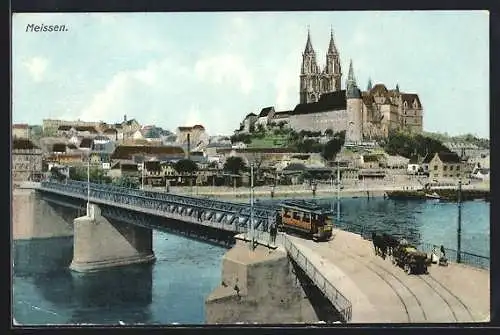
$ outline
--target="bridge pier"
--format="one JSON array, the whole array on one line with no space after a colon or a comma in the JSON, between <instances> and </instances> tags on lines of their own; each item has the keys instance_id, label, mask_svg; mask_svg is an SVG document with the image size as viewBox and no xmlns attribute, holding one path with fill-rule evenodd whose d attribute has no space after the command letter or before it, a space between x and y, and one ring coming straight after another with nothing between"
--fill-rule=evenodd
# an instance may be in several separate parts
<instances>
[{"instance_id":1,"label":"bridge pier","mask_svg":"<svg viewBox=\"0 0 500 335\"><path fill-rule=\"evenodd\" d=\"M237 240L235 246L224 255L222 267L222 284L214 290L206 300L206 324L223 324L240 322L249 323L282 323L305 322L318 322L318 317L301 284L294 273L294 270L288 259L286 251L281 249L271 250L260 245L253 251L249 250L248 246L245 242Z\"/></svg>"},{"instance_id":2,"label":"bridge pier","mask_svg":"<svg viewBox=\"0 0 500 335\"><path fill-rule=\"evenodd\" d=\"M155 258L152 246L152 230L142 227L112 220L106 218L101 216L100 209L96 204L90 204L90 216L79 217L74 220L74 238L73 259L69 269L78 272L90 272L112 267L134 264L155 262Z\"/></svg>"},{"instance_id":3,"label":"bridge pier","mask_svg":"<svg viewBox=\"0 0 500 335\"><path fill-rule=\"evenodd\" d=\"M73 220L78 214L76 209L57 209L49 202L43 199L39 193L33 189L22 189L18 188L13 190L12 207L12 236L14 240L28 240L44 238L72 237L73 233Z\"/></svg>"}]
</instances>

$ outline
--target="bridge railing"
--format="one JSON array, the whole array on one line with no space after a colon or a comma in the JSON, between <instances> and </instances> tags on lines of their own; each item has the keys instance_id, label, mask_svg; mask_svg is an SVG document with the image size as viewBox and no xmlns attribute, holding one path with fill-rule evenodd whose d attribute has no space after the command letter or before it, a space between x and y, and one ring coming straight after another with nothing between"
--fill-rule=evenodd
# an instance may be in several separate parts
<instances>
[{"instance_id":1,"label":"bridge railing","mask_svg":"<svg viewBox=\"0 0 500 335\"><path fill-rule=\"evenodd\" d=\"M470 266L485 269L490 269L490 258L486 256L474 254L469 252L461 251L460 254L460 263L470 265ZM433 244L425 242L414 243L418 249L426 253L431 253L435 247L439 257L440 250L440 246ZM450 263L451 262L457 263L457 250L449 248L444 248L446 253L446 257ZM372 240L371 236L371 232L362 231L361 234L362 237L367 240ZM412 243L412 241L409 242Z\"/></svg>"},{"instance_id":2,"label":"bridge railing","mask_svg":"<svg viewBox=\"0 0 500 335\"><path fill-rule=\"evenodd\" d=\"M490 258L485 256L475 254L463 251L460 251L460 263L461 263L484 269L490 269ZM435 247L437 251L439 257L440 247L429 243L420 243L418 246L419 249L427 253L431 253ZM446 257L450 262L457 262L457 250L446 248L445 247Z\"/></svg>"},{"instance_id":3,"label":"bridge railing","mask_svg":"<svg viewBox=\"0 0 500 335\"><path fill-rule=\"evenodd\" d=\"M351 302L336 289L306 257L300 251L290 240L283 235L283 244L290 256L301 268L332 303L336 308L344 322L349 322L352 318L352 306Z\"/></svg>"},{"instance_id":4,"label":"bridge railing","mask_svg":"<svg viewBox=\"0 0 500 335\"><path fill-rule=\"evenodd\" d=\"M243 216L249 219L250 215L250 209L248 205L239 203L234 203L223 201L175 195L149 191L118 187L111 185L90 183L89 186L86 182L70 181L64 183L53 181L45 181L41 183L42 188L59 190L65 192L77 194L81 197L86 196L90 186L90 195L94 198L122 203L125 201L128 204L138 204L149 208L152 206L156 208L165 204L172 204L178 206L188 206L199 209L207 209L231 215ZM267 230L267 224L268 218L272 213L270 209L264 208L254 207L253 217L257 220L255 228ZM246 225L246 219L243 224Z\"/></svg>"}]
</instances>

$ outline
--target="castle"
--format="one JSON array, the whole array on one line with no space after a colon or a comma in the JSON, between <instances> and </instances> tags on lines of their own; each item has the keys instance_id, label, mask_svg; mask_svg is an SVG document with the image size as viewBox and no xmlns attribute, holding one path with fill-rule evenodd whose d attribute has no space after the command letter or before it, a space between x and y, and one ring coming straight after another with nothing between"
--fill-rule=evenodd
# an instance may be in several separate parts
<instances>
[{"instance_id":1,"label":"castle","mask_svg":"<svg viewBox=\"0 0 500 335\"><path fill-rule=\"evenodd\" d=\"M360 91L355 78L353 64L351 59L345 89L341 89L342 72L340 62L340 57L335 44L332 30L326 57L326 63L324 68L321 72L317 62L309 31L303 56L300 74L299 104L292 110L284 111L275 111L274 106L263 108L258 115L251 113L247 115L241 124L239 131L243 132L248 131L257 124L268 126L274 124L285 123L290 127L298 131L303 130L325 132L328 128L335 132L346 131L346 141L357 143L367 140L386 137L391 130L404 129L414 132L422 132L423 109L418 94L401 92L398 85L394 89L390 90L383 84L372 85L370 79L366 91Z\"/></svg>"}]
</instances>

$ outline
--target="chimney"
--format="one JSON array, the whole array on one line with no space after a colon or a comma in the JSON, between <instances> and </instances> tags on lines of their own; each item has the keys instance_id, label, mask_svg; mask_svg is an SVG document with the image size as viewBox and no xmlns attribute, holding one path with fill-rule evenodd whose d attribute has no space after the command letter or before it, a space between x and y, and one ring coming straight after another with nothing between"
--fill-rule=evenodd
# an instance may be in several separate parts
<instances>
[{"instance_id":1,"label":"chimney","mask_svg":"<svg viewBox=\"0 0 500 335\"><path fill-rule=\"evenodd\" d=\"M187 159L190 159L190 133L188 133L187 136Z\"/></svg>"},{"instance_id":2,"label":"chimney","mask_svg":"<svg viewBox=\"0 0 500 335\"><path fill-rule=\"evenodd\" d=\"M128 121L127 120L127 116L125 114L124 116L124 122Z\"/></svg>"}]
</instances>

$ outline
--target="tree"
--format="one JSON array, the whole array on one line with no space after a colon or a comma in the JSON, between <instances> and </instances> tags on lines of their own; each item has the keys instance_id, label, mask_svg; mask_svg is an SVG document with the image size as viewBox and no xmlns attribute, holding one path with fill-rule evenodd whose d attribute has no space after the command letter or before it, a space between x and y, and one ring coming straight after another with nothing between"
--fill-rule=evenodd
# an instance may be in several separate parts
<instances>
[{"instance_id":1,"label":"tree","mask_svg":"<svg viewBox=\"0 0 500 335\"><path fill-rule=\"evenodd\" d=\"M69 168L69 178L73 180L82 181L87 181L89 178L91 183L111 183L111 178L107 176L105 170L94 166L90 167L89 175L87 175L87 167L81 166L74 166Z\"/></svg>"},{"instance_id":2,"label":"tree","mask_svg":"<svg viewBox=\"0 0 500 335\"><path fill-rule=\"evenodd\" d=\"M258 123L260 124L257 124L257 132L260 133L265 133L265 129L266 130L264 125L262 123Z\"/></svg>"},{"instance_id":3,"label":"tree","mask_svg":"<svg viewBox=\"0 0 500 335\"><path fill-rule=\"evenodd\" d=\"M153 127L146 132L145 137L146 138L159 138L161 135L161 130L158 128Z\"/></svg>"},{"instance_id":4,"label":"tree","mask_svg":"<svg viewBox=\"0 0 500 335\"><path fill-rule=\"evenodd\" d=\"M137 189L138 189L140 184L138 179L136 178L132 178L128 176L123 176L118 178L117 178L113 181L113 185L117 186L122 187Z\"/></svg>"},{"instance_id":5,"label":"tree","mask_svg":"<svg viewBox=\"0 0 500 335\"><path fill-rule=\"evenodd\" d=\"M343 142L340 138L334 138L330 140L325 144L324 149L322 155L326 160L333 160L341 149L344 143Z\"/></svg>"},{"instance_id":6,"label":"tree","mask_svg":"<svg viewBox=\"0 0 500 335\"><path fill-rule=\"evenodd\" d=\"M326 135L324 136L332 137L334 133L332 129L330 128L328 129L326 129L324 133Z\"/></svg>"},{"instance_id":7,"label":"tree","mask_svg":"<svg viewBox=\"0 0 500 335\"><path fill-rule=\"evenodd\" d=\"M241 157L235 156L233 156L226 159L223 170L235 175L240 174L240 172L245 170L246 169L246 165Z\"/></svg>"},{"instance_id":8,"label":"tree","mask_svg":"<svg viewBox=\"0 0 500 335\"><path fill-rule=\"evenodd\" d=\"M398 155L409 158L416 154L421 157L424 157L425 155L440 152L451 152L448 148L442 144L439 140L419 134L414 135L412 134L406 134L402 132L390 132L388 137L383 147L390 155Z\"/></svg>"},{"instance_id":9,"label":"tree","mask_svg":"<svg viewBox=\"0 0 500 335\"><path fill-rule=\"evenodd\" d=\"M183 159L178 161L177 161L174 166L175 169L178 173L183 174L191 174L196 171L198 170L198 168L195 162L191 160L187 159Z\"/></svg>"}]
</instances>

